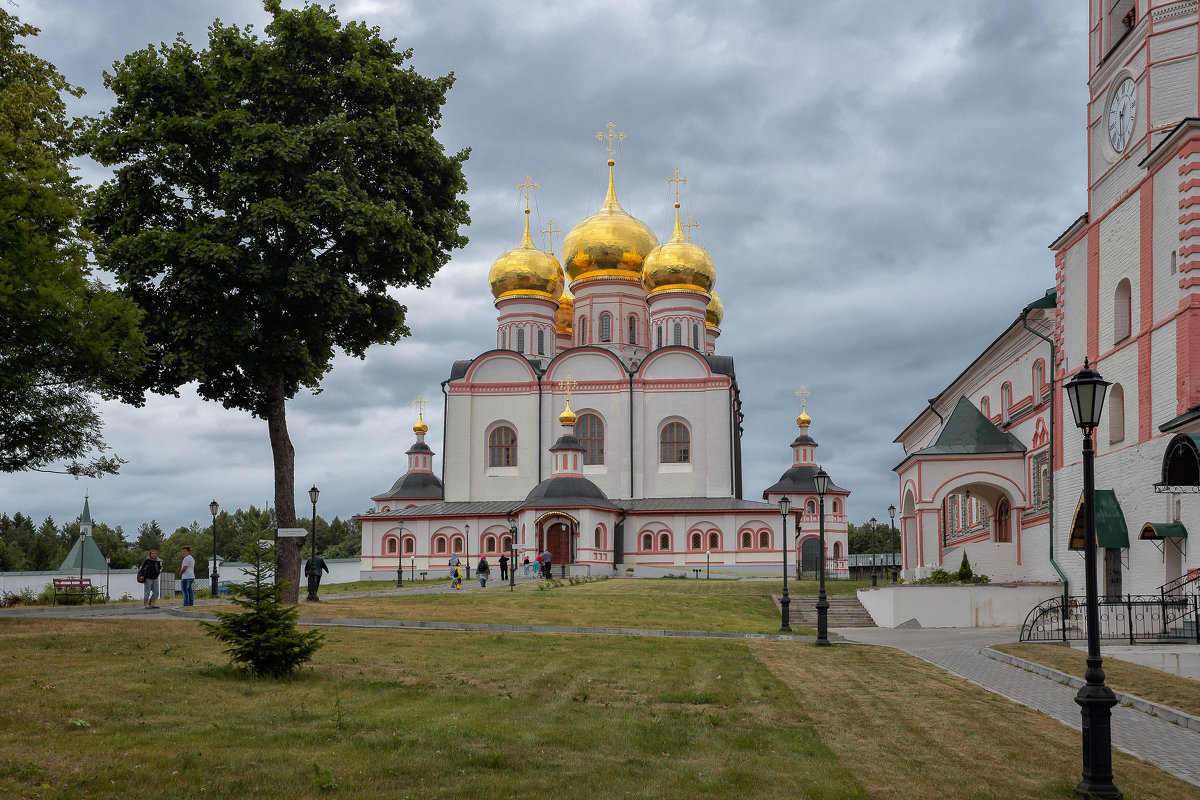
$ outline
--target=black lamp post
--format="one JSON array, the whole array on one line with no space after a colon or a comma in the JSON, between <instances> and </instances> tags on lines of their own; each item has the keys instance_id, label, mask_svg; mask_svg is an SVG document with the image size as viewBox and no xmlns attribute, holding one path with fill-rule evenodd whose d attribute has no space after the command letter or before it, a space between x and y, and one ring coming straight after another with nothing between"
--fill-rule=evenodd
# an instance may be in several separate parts
<instances>
[{"instance_id":1,"label":"black lamp post","mask_svg":"<svg viewBox=\"0 0 1200 800\"><path fill-rule=\"evenodd\" d=\"M816 607L818 619L816 646L830 646L827 631L828 602L826 594L825 579L825 542L824 519L824 496L828 488L829 476L820 466L818 472L814 477L815 488L819 499L819 530L820 544L819 567L819 593Z\"/></svg>"},{"instance_id":2,"label":"black lamp post","mask_svg":"<svg viewBox=\"0 0 1200 800\"><path fill-rule=\"evenodd\" d=\"M316 530L316 508L319 495L319 490L314 484L308 492L312 505L312 523L310 563L315 566L315 560L317 553ZM313 600L313 597L308 598Z\"/></svg>"},{"instance_id":3,"label":"black lamp post","mask_svg":"<svg viewBox=\"0 0 1200 800\"><path fill-rule=\"evenodd\" d=\"M1086 614L1088 653L1086 660L1085 684L1076 695L1075 702L1081 707L1083 756L1082 779L1074 791L1078 797L1121 798L1122 794L1113 782L1111 754L1111 709L1117 702L1114 692L1106 685L1100 652L1096 566L1097 562L1094 499L1094 449L1092 436L1099 423L1109 382L1103 380L1099 373L1089 366L1086 356L1084 366L1065 387L1076 425L1083 431L1083 499L1084 507Z\"/></svg>"},{"instance_id":4,"label":"black lamp post","mask_svg":"<svg viewBox=\"0 0 1200 800\"><path fill-rule=\"evenodd\" d=\"M510 593L514 590L515 583L516 561L516 553L515 549L517 536L517 528L515 520L512 519L511 515L507 515L507 520L509 524L510 538L510 549L511 557L509 571Z\"/></svg>"},{"instance_id":5,"label":"black lamp post","mask_svg":"<svg viewBox=\"0 0 1200 800\"><path fill-rule=\"evenodd\" d=\"M403 534L402 519L397 519L399 531L396 542L398 563L397 572L397 587L403 587L402 572L403 574L402 559L402 550Z\"/></svg>"},{"instance_id":6,"label":"black lamp post","mask_svg":"<svg viewBox=\"0 0 1200 800\"><path fill-rule=\"evenodd\" d=\"M876 555L875 554L876 549L875 542L875 529L878 524L876 518L872 517L869 521L871 528L872 569L871 578L871 584L873 587L877 586Z\"/></svg>"},{"instance_id":7,"label":"black lamp post","mask_svg":"<svg viewBox=\"0 0 1200 800\"><path fill-rule=\"evenodd\" d=\"M212 516L212 531L213 541L212 554L211 587L211 595L214 599L218 597L218 585L219 577L217 565L217 515L219 511L219 505L215 499L209 503L209 509Z\"/></svg>"},{"instance_id":8,"label":"black lamp post","mask_svg":"<svg viewBox=\"0 0 1200 800\"><path fill-rule=\"evenodd\" d=\"M895 524L896 508L893 504L889 506L888 511L891 522L890 527L891 551L891 583L897 583L898 579L898 566L896 562L896 554L895 550L896 542L896 533Z\"/></svg>"},{"instance_id":9,"label":"black lamp post","mask_svg":"<svg viewBox=\"0 0 1200 800\"><path fill-rule=\"evenodd\" d=\"M711 549L706 550L706 580L711 578Z\"/></svg>"},{"instance_id":10,"label":"black lamp post","mask_svg":"<svg viewBox=\"0 0 1200 800\"><path fill-rule=\"evenodd\" d=\"M790 598L788 588L788 580L787 555L789 547L787 543L788 523L788 516L790 509L790 498L785 496L780 498L778 502L781 518L782 527L781 548L783 555L783 592L781 600L781 632L790 632Z\"/></svg>"}]
</instances>

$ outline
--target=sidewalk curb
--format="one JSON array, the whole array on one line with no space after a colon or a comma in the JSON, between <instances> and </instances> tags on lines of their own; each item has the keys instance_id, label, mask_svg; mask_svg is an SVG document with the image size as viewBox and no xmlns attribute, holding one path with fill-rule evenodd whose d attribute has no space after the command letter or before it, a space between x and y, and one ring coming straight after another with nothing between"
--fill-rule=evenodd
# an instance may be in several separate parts
<instances>
[{"instance_id":1,"label":"sidewalk curb","mask_svg":"<svg viewBox=\"0 0 1200 800\"><path fill-rule=\"evenodd\" d=\"M1152 702L1136 696L1113 690L1121 704L1130 706L1140 711L1186 728L1200 732L1200 718L1158 703ZM993 659L1078 689L1085 685L1085 681L1077 677L985 646L981 648L980 653Z\"/></svg>"}]
</instances>

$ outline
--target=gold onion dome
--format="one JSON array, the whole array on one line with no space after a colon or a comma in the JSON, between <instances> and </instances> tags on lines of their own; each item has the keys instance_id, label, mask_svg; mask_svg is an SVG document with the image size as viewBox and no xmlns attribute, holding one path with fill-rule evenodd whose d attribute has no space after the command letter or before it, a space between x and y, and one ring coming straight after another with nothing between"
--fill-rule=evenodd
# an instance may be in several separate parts
<instances>
[{"instance_id":1,"label":"gold onion dome","mask_svg":"<svg viewBox=\"0 0 1200 800\"><path fill-rule=\"evenodd\" d=\"M802 411L796 420L798 426L803 428L809 426L811 423L811 417Z\"/></svg>"},{"instance_id":2,"label":"gold onion dome","mask_svg":"<svg viewBox=\"0 0 1200 800\"><path fill-rule=\"evenodd\" d=\"M649 227L626 212L618 203L613 180L613 159L608 159L609 179L606 200L601 210L575 225L566 236L563 245L564 267L571 282L583 277L613 271L637 278L647 254L658 245L658 240Z\"/></svg>"},{"instance_id":3,"label":"gold onion dome","mask_svg":"<svg viewBox=\"0 0 1200 800\"><path fill-rule=\"evenodd\" d=\"M419 415L418 422L414 424L413 429L414 433L421 435L426 434L428 430L428 426L423 422L423 418Z\"/></svg>"},{"instance_id":4,"label":"gold onion dome","mask_svg":"<svg viewBox=\"0 0 1200 800\"><path fill-rule=\"evenodd\" d=\"M558 418L561 424L565 426L572 426L576 424L577 416L570 408L568 398L564 411L560 414Z\"/></svg>"},{"instance_id":5,"label":"gold onion dome","mask_svg":"<svg viewBox=\"0 0 1200 800\"><path fill-rule=\"evenodd\" d=\"M558 301L559 305L558 309L555 314L555 324L557 330L569 332L573 330L573 305L574 296L569 288L564 288Z\"/></svg>"},{"instance_id":6,"label":"gold onion dome","mask_svg":"<svg viewBox=\"0 0 1200 800\"><path fill-rule=\"evenodd\" d=\"M554 256L535 247L530 236L529 219L530 210L526 209L524 233L520 246L501 255L493 262L489 274L489 281L492 294L498 300L509 295L535 295L558 299L564 286L564 276L562 268Z\"/></svg>"},{"instance_id":7,"label":"gold onion dome","mask_svg":"<svg viewBox=\"0 0 1200 800\"><path fill-rule=\"evenodd\" d=\"M675 202L675 223L673 235L668 242L654 249L645 259L642 276L644 288L648 291L675 289L710 291L715 283L715 267L709 254L701 247L686 240L683 234L679 216L679 203Z\"/></svg>"},{"instance_id":8,"label":"gold onion dome","mask_svg":"<svg viewBox=\"0 0 1200 800\"><path fill-rule=\"evenodd\" d=\"M713 327L719 327L723 317L724 311L723 304L716 291L710 291L711 298L706 307L706 324Z\"/></svg>"}]
</instances>

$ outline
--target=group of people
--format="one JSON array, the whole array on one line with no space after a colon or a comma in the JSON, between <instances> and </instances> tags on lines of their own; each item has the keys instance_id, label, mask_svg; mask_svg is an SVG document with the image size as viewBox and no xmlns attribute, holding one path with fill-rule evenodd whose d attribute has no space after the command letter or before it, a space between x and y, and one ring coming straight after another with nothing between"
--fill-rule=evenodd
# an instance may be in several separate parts
<instances>
[{"instance_id":1,"label":"group of people","mask_svg":"<svg viewBox=\"0 0 1200 800\"><path fill-rule=\"evenodd\" d=\"M449 563L451 569L452 589L461 590L463 575L463 563L456 553L452 553ZM551 574L552 556L548 550L539 554L535 558L538 573L545 579L550 579ZM481 588L486 587L491 568L486 557L481 557L476 568L476 576ZM509 579L510 558L506 555L501 555L498 561L501 582ZM530 576L533 565L529 557L525 556L522 563L525 576ZM512 568L515 576L516 568L515 563Z\"/></svg>"},{"instance_id":2,"label":"group of people","mask_svg":"<svg viewBox=\"0 0 1200 800\"><path fill-rule=\"evenodd\" d=\"M138 571L138 580L143 586L143 608L158 608L158 601L160 594L160 577L163 571L163 562L156 550L152 549ZM180 574L181 591L183 598L182 607L192 607L195 603L194 589L195 579L195 561L189 546L183 546ZM304 570L308 581L308 601L319 601L318 593L322 574L330 571L320 552L306 561Z\"/></svg>"}]
</instances>

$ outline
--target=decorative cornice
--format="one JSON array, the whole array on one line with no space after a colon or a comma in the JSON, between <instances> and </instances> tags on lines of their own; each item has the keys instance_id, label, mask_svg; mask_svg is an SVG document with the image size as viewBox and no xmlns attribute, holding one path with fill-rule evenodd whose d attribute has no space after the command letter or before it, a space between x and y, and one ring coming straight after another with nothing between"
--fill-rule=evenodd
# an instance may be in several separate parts
<instances>
[{"instance_id":1,"label":"decorative cornice","mask_svg":"<svg viewBox=\"0 0 1200 800\"><path fill-rule=\"evenodd\" d=\"M1151 16L1155 26L1195 13L1200 6L1200 0L1183 0L1175 3L1158 7L1151 10Z\"/></svg>"}]
</instances>

